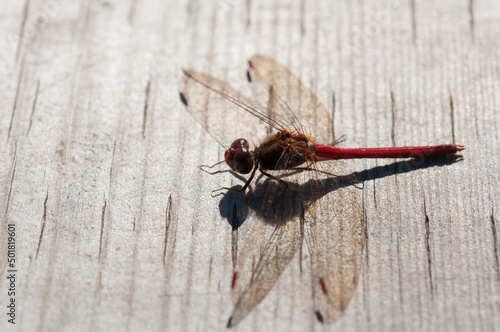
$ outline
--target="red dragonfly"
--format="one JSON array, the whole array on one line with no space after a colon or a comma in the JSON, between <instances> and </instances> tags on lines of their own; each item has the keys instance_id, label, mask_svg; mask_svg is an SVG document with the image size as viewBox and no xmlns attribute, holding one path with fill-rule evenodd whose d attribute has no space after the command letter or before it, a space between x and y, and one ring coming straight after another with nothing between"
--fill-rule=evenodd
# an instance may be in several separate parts
<instances>
[{"instance_id":1,"label":"red dragonfly","mask_svg":"<svg viewBox=\"0 0 500 332\"><path fill-rule=\"evenodd\" d=\"M224 82L208 75L185 69L180 88L180 98L190 112L226 149L224 162L236 173L251 175L241 188L220 188L232 191L244 191L248 189L257 171L267 177L267 181L259 181L251 193L246 195L246 204L250 211L242 214L247 221L238 229L238 248L243 247L239 252L234 267L232 290L235 306L227 327L236 325L265 297L299 249L301 253L304 239L308 249L301 261L308 261L311 267L307 278L312 288L314 312L319 321L332 322L343 314L355 290L358 281L365 235L364 222L356 189L348 178L351 173L342 162L323 162L332 159L429 157L451 155L463 150L463 146L454 144L431 146L346 149L337 147L329 114L315 95L301 84L300 80L283 66L271 59L261 55L255 55L249 61L248 79L257 98L268 101L266 108L248 99ZM243 125L249 133L265 132L269 133L252 152L246 139L238 138L227 147L228 137L236 138ZM316 140L323 139L328 145L318 144Z\"/></svg>"}]
</instances>

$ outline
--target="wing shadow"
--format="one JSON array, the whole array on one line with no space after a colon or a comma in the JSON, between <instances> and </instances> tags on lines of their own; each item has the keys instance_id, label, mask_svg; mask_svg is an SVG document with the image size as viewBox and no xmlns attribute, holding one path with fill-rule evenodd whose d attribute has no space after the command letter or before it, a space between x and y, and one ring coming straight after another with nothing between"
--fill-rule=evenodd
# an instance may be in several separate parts
<instances>
[{"instance_id":1,"label":"wing shadow","mask_svg":"<svg viewBox=\"0 0 500 332\"><path fill-rule=\"evenodd\" d=\"M346 175L341 178L335 178L331 177L320 180L313 179L301 184L288 182L288 188L281 184L268 178L262 182L262 174L258 177L254 186L244 193L233 191L226 192L219 203L219 209L222 216L227 219L233 230L237 230L247 219L251 209L265 222L279 225L288 220L300 217L302 213L313 205L314 201L326 194L348 186L356 186L363 182L387 177L398 174L402 174L421 169L447 166L464 159L459 154L447 157L423 158L416 158L394 162L390 164L376 167ZM298 172L291 172L282 176L284 180ZM241 189L242 185L235 185L232 189ZM238 179L244 179L239 175Z\"/></svg>"},{"instance_id":2,"label":"wing shadow","mask_svg":"<svg viewBox=\"0 0 500 332\"><path fill-rule=\"evenodd\" d=\"M312 292L315 314L319 321L332 323L342 316L357 286L365 237L363 217L356 201L354 187L360 183L357 179L364 181L409 172L413 170L449 164L460 158L445 159L441 158L434 160L406 160L339 177L321 175L316 178L308 178L305 171L301 172L293 171L282 174L279 178L292 180L285 185L272 179L259 177L256 181L255 187L244 193L229 191L221 200L219 207L222 215L227 219L233 229L233 275L232 290L235 306L228 323L228 327L236 325L258 305L267 295L305 240L310 248L322 247L316 250L310 250L312 278ZM340 210L330 209L337 204L327 205L331 198L335 202L342 202ZM247 219L251 221L240 236L237 231ZM325 200L321 199L328 194L336 195ZM239 250L239 240L243 240L243 247ZM332 220L326 225L322 220ZM242 235L246 240L238 238ZM241 285L234 289L235 284Z\"/></svg>"}]
</instances>

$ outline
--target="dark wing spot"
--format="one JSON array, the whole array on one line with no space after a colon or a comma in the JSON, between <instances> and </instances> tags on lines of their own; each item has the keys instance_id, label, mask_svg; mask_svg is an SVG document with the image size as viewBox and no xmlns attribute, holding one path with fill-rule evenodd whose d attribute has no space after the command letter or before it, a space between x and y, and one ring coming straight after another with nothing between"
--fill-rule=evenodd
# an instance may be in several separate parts
<instances>
[{"instance_id":1,"label":"dark wing spot","mask_svg":"<svg viewBox=\"0 0 500 332\"><path fill-rule=\"evenodd\" d=\"M232 327L232 317L233 319L232 315L228 321L227 326L228 329Z\"/></svg>"},{"instance_id":2,"label":"dark wing spot","mask_svg":"<svg viewBox=\"0 0 500 332\"><path fill-rule=\"evenodd\" d=\"M188 106L188 104L187 100L185 96L181 91L179 94L179 95L181 102L186 106Z\"/></svg>"},{"instance_id":3,"label":"dark wing spot","mask_svg":"<svg viewBox=\"0 0 500 332\"><path fill-rule=\"evenodd\" d=\"M327 291L325 283L323 279L321 278L319 278L319 283L320 281L321 288L324 294L327 295Z\"/></svg>"},{"instance_id":4,"label":"dark wing spot","mask_svg":"<svg viewBox=\"0 0 500 332\"><path fill-rule=\"evenodd\" d=\"M234 272L231 285L231 289L234 289L236 283L237 277L237 272Z\"/></svg>"},{"instance_id":5,"label":"dark wing spot","mask_svg":"<svg viewBox=\"0 0 500 332\"><path fill-rule=\"evenodd\" d=\"M248 71L246 73L248 82L250 82L251 84L252 80L251 75L250 76L250 71L246 70Z\"/></svg>"},{"instance_id":6,"label":"dark wing spot","mask_svg":"<svg viewBox=\"0 0 500 332\"><path fill-rule=\"evenodd\" d=\"M318 310L315 312L317 320L322 323L323 323L323 318L319 310Z\"/></svg>"}]
</instances>

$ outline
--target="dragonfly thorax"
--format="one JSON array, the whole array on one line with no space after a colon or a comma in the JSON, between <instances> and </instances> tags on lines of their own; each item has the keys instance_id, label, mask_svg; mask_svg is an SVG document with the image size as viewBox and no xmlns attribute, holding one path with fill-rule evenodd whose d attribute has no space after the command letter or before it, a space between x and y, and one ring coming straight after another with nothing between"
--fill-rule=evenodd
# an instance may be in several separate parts
<instances>
[{"instance_id":1,"label":"dragonfly thorax","mask_svg":"<svg viewBox=\"0 0 500 332\"><path fill-rule=\"evenodd\" d=\"M259 146L255 151L255 159L263 170L281 170L296 167L308 161L313 162L315 161L315 146L311 139L308 136L287 131L281 131L277 133L269 135Z\"/></svg>"}]
</instances>

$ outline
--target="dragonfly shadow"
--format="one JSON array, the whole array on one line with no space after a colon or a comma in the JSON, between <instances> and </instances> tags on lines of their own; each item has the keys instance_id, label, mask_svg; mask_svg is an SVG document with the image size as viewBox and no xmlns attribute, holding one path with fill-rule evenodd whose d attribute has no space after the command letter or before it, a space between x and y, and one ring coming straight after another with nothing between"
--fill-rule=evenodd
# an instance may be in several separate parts
<instances>
[{"instance_id":1,"label":"dragonfly shadow","mask_svg":"<svg viewBox=\"0 0 500 332\"><path fill-rule=\"evenodd\" d=\"M315 202L324 196L341 188L352 186L356 186L357 183L352 175L341 178L331 177L326 177L319 179L310 179L302 183L292 182L281 183L270 178L266 178L262 181L260 177L255 186L245 193L233 191L226 192L220 202L219 207L221 215L227 219L233 230L237 230L248 218L250 214L254 214L263 222L277 227L283 225L288 221L302 219L306 211L314 208ZM292 172L281 176L285 181L287 177L292 177L298 172ZM243 188L239 185L232 188L236 190Z\"/></svg>"},{"instance_id":2,"label":"dragonfly shadow","mask_svg":"<svg viewBox=\"0 0 500 332\"><path fill-rule=\"evenodd\" d=\"M306 210L313 209L316 201L325 195L345 187L352 186L359 187L359 183L394 175L407 173L419 169L449 165L462 160L462 156L449 156L423 159L417 158L395 162L389 165L379 166L358 172L354 172L341 178L328 176L320 179L310 179L302 183L294 182L293 178L302 172L294 171L282 174L281 178L286 181L287 185L261 175L257 178L256 183L246 192L229 191L225 193L219 204L219 209L222 216L227 219L233 230L237 230L248 218L251 213L255 214L261 221L275 226L279 226L290 220L296 220L303 217ZM243 186L237 185L231 188L239 191Z\"/></svg>"},{"instance_id":3,"label":"dragonfly shadow","mask_svg":"<svg viewBox=\"0 0 500 332\"><path fill-rule=\"evenodd\" d=\"M231 226L233 231L238 229L243 223L246 219L248 215L248 208L245 202L245 193L236 191L227 191L223 196L219 203L219 210L222 216L228 220L228 222ZM243 187L241 185L236 185L231 188L235 190L239 190Z\"/></svg>"},{"instance_id":4,"label":"dragonfly shadow","mask_svg":"<svg viewBox=\"0 0 500 332\"><path fill-rule=\"evenodd\" d=\"M380 179L389 176L406 173L420 169L424 169L434 167L442 167L463 160L462 155L451 155L453 156L428 158L415 158L396 162L382 166L378 166L365 170L359 172L355 172L352 174L357 180L362 182L376 179Z\"/></svg>"}]
</instances>

